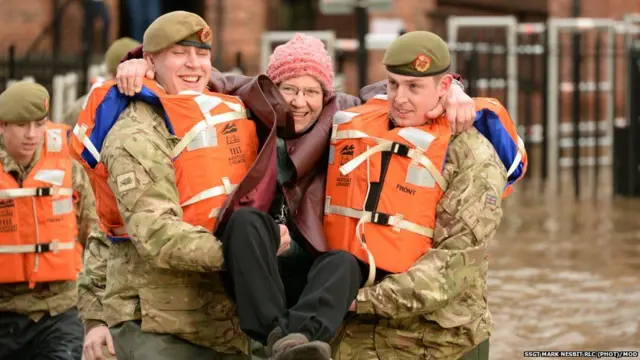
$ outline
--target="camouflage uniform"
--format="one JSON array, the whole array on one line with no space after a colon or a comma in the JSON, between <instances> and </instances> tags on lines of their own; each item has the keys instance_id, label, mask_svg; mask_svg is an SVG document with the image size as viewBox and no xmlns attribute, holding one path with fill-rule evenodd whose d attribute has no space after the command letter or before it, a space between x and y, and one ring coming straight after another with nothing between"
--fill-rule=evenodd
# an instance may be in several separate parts
<instances>
[{"instance_id":1,"label":"camouflage uniform","mask_svg":"<svg viewBox=\"0 0 640 360\"><path fill-rule=\"evenodd\" d=\"M84 249L83 269L78 277L77 284L77 295L78 299L77 304L80 319L83 323L86 335L94 326L106 325L106 320L104 319L102 299L103 299L106 287L106 270L111 244L104 234L99 229L90 234Z\"/></svg>"},{"instance_id":2,"label":"camouflage uniform","mask_svg":"<svg viewBox=\"0 0 640 360\"><path fill-rule=\"evenodd\" d=\"M10 284L0 284L0 311L7 311L27 315L34 321L38 321L46 314L53 316L63 313L76 305L77 297L76 282L68 281L37 283L34 289L29 289L28 283ZM95 210L95 199L86 173L82 166L74 160L72 168L72 174L73 188L77 197L76 206L76 213L78 225L78 239L83 245L91 241L92 230L97 228L97 216ZM5 171L15 173L18 180L24 180L33 166L37 163L41 150L37 150L33 160L27 167L21 167L5 150L3 141L0 139L0 160Z\"/></svg>"},{"instance_id":3,"label":"camouflage uniform","mask_svg":"<svg viewBox=\"0 0 640 360\"><path fill-rule=\"evenodd\" d=\"M51 359L69 359L80 360L82 353L82 329L75 306L77 300L76 281L37 282L33 288L29 288L29 283L0 283L0 328L2 332L0 339L0 357ZM26 124L46 119L48 109L49 95L46 89L39 84L22 82L12 85L0 96L0 118L6 124ZM82 245L86 244L97 224L94 195L90 186L88 177L81 165L74 160L71 169L72 189L78 229L77 239ZM42 157L42 145L36 149L30 162L25 166L20 165L7 151L4 136L0 136L0 161L4 172L10 175L21 185Z\"/></svg>"},{"instance_id":4,"label":"camouflage uniform","mask_svg":"<svg viewBox=\"0 0 640 360\"><path fill-rule=\"evenodd\" d=\"M349 359L364 360L383 359L456 359L461 358L488 359L488 342L493 326L487 302L487 277L488 263L486 253L488 242L494 235L502 217L501 199L507 184L507 170L491 142L474 127L452 138L449 144L443 176L449 186L437 206L432 249L416 261L406 272L389 275L373 286L360 289L356 299L356 314L348 318L336 340L334 360ZM445 74L450 65L450 54L446 43L435 34L424 31L414 31L401 36L388 47L383 60L388 73L417 78Z\"/></svg>"},{"instance_id":5,"label":"camouflage uniform","mask_svg":"<svg viewBox=\"0 0 640 360\"><path fill-rule=\"evenodd\" d=\"M141 320L142 332L173 334L190 342L225 353L240 353L248 351L248 340L240 330L233 303L227 298L219 276L215 272L223 269L222 245L210 232L182 221L182 210L179 204L175 174L170 153L180 139L168 133L164 120L148 104L134 101L125 111L106 137L101 155L102 160L109 172L108 184L116 197L119 209L132 240L111 244L106 266L108 283L102 300L104 320L110 327L131 320ZM134 186L118 183L122 175L135 178ZM100 270L92 266L90 271ZM102 248L97 255L104 253Z\"/></svg>"},{"instance_id":6,"label":"camouflage uniform","mask_svg":"<svg viewBox=\"0 0 640 360\"><path fill-rule=\"evenodd\" d=\"M451 141L443 175L449 184L446 194L438 204L433 249L416 262L407 272L389 276L375 286L361 289L357 297L357 315L348 318L339 336L334 360L350 359L360 360L381 359L456 359L490 337L493 325L487 303L487 267L486 249L488 240L492 238L502 218L501 195L506 183L506 170L490 142L474 128L460 134Z\"/></svg>"}]
</instances>

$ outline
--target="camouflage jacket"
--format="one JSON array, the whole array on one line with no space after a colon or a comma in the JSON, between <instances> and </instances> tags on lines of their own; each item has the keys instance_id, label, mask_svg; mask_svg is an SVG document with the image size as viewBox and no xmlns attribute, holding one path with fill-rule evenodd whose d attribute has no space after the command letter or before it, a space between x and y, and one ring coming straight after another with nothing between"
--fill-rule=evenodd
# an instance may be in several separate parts
<instances>
[{"instance_id":1,"label":"camouflage jacket","mask_svg":"<svg viewBox=\"0 0 640 360\"><path fill-rule=\"evenodd\" d=\"M101 158L109 173L108 185L116 197L118 207L132 240L111 244L106 262L106 286L102 299L103 319L109 327L130 320L141 320L142 331L173 334L198 345L213 348L222 353L247 353L249 341L240 330L238 320L235 315L235 306L226 295L219 275L215 273L223 268L222 244L208 230L182 222L182 210L179 204L175 172L170 154L179 139L168 132L164 121L153 108L144 103L134 101L124 111L104 141ZM95 248L94 265L88 266L85 273L98 272L105 265L97 260L104 252L104 244L96 243ZM122 184L122 178L133 179L132 183ZM82 307L93 305L82 301Z\"/></svg>"},{"instance_id":2,"label":"camouflage jacket","mask_svg":"<svg viewBox=\"0 0 640 360\"><path fill-rule=\"evenodd\" d=\"M506 184L506 170L490 142L473 127L457 136L451 141L443 175L449 184L448 190L438 205L433 248L421 258L406 272L389 276L374 286L361 289L357 297L357 313L349 316L336 340L334 360L352 359L358 360L383 359L457 359L489 337L493 326L487 303L487 273L488 263L485 251L489 240L493 237L502 217L501 196Z\"/></svg>"},{"instance_id":3,"label":"camouflage jacket","mask_svg":"<svg viewBox=\"0 0 640 360\"><path fill-rule=\"evenodd\" d=\"M86 333L94 327L100 325L106 325L106 321L104 317L102 302L106 288L106 272L111 243L101 231L97 229L90 234L84 249L83 269L78 277L77 284L77 290L78 298L77 305L79 312L79 316L84 325Z\"/></svg>"},{"instance_id":4,"label":"camouflage jacket","mask_svg":"<svg viewBox=\"0 0 640 360\"><path fill-rule=\"evenodd\" d=\"M28 283L0 284L0 311L9 311L27 315L36 322L46 314L56 315L64 312L77 304L76 282L60 281L61 282L37 283L34 289L29 289ZM78 241L85 245L92 231L97 228L97 216L95 210L95 199L86 173L82 166L74 160L72 166L72 183L74 194L78 227ZM14 173L19 182L23 181L40 158L40 148L36 153L31 163L25 167L20 166L5 150L2 138L0 138L0 158L4 171Z\"/></svg>"}]
</instances>

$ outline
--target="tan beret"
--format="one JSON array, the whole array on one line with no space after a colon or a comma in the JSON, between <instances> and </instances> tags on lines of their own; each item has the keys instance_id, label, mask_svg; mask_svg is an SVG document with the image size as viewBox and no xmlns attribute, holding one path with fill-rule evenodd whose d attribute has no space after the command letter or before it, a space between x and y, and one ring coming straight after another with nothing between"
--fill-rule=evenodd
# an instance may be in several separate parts
<instances>
[{"instance_id":1,"label":"tan beret","mask_svg":"<svg viewBox=\"0 0 640 360\"><path fill-rule=\"evenodd\" d=\"M8 87L0 96L0 121L15 124L41 120L45 118L49 109L50 96L46 88L39 84L24 81L15 83Z\"/></svg>"},{"instance_id":2,"label":"tan beret","mask_svg":"<svg viewBox=\"0 0 640 360\"><path fill-rule=\"evenodd\" d=\"M437 35L431 32L425 31L413 31L402 35L392 42L386 51L383 59L383 63L389 72L403 75L419 77L434 76L446 72L450 66L450 53L447 43Z\"/></svg>"},{"instance_id":3,"label":"tan beret","mask_svg":"<svg viewBox=\"0 0 640 360\"><path fill-rule=\"evenodd\" d=\"M175 11L163 15L157 18L146 30L143 37L143 51L151 53L161 51L175 44L179 44L198 47L211 50L212 32L205 20L196 14L184 11Z\"/></svg>"},{"instance_id":4,"label":"tan beret","mask_svg":"<svg viewBox=\"0 0 640 360\"><path fill-rule=\"evenodd\" d=\"M105 61L107 68L109 74L115 75L119 64L122 59L127 53L135 48L141 44L137 41L128 37L124 37L114 41L107 50L105 54Z\"/></svg>"}]
</instances>

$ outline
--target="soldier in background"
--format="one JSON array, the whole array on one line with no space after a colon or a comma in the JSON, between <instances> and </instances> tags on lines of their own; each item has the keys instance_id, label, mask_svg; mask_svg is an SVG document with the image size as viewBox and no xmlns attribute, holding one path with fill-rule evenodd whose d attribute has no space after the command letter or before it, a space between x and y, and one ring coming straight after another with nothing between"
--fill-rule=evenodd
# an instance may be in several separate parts
<instances>
[{"instance_id":1,"label":"soldier in background","mask_svg":"<svg viewBox=\"0 0 640 360\"><path fill-rule=\"evenodd\" d=\"M77 295L75 278L82 265L82 245L95 234L96 225L95 200L87 175L81 165L69 156L64 126L51 123L47 118L50 95L42 85L19 81L0 94L0 359L24 359L79 360L81 356L83 333L76 306Z\"/></svg>"},{"instance_id":2,"label":"soldier in background","mask_svg":"<svg viewBox=\"0 0 640 360\"><path fill-rule=\"evenodd\" d=\"M107 78L110 79L115 77L117 68L122 58L131 50L137 47L140 43L133 39L127 37L123 37L114 41L109 47L105 53L105 61L107 69ZM75 126L78 117L82 109L87 98L87 93L79 98L72 104L68 108L63 115L62 122L72 128Z\"/></svg>"}]
</instances>

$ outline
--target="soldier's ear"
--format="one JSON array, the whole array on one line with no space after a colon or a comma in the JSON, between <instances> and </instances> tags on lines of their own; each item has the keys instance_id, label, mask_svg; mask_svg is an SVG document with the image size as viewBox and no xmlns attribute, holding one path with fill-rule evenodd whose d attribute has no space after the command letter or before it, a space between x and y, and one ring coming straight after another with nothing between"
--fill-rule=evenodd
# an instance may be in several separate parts
<instances>
[{"instance_id":1,"label":"soldier's ear","mask_svg":"<svg viewBox=\"0 0 640 360\"><path fill-rule=\"evenodd\" d=\"M445 94L449 92L453 83L453 76L450 74L444 74L440 79L437 85L438 92L442 94Z\"/></svg>"},{"instance_id":2,"label":"soldier's ear","mask_svg":"<svg viewBox=\"0 0 640 360\"><path fill-rule=\"evenodd\" d=\"M148 71L149 70L156 72L155 71L155 60L152 54L146 53L144 53L143 57L147 64Z\"/></svg>"}]
</instances>

